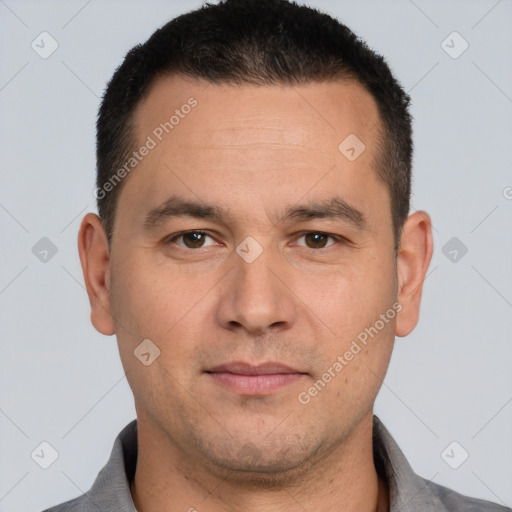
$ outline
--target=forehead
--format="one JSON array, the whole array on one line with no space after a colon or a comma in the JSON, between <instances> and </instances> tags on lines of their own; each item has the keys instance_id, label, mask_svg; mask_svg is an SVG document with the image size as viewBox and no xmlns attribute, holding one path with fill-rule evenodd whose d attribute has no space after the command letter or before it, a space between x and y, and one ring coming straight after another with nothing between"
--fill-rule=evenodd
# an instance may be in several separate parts
<instances>
[{"instance_id":1,"label":"forehead","mask_svg":"<svg viewBox=\"0 0 512 512\"><path fill-rule=\"evenodd\" d=\"M359 84L353 81L338 81L315 82L299 86L277 85L268 86L242 85L219 85L177 76L164 76L155 80L135 110L134 123L139 141L154 132L162 123L170 122L172 137L178 143L183 143L185 138L189 138L191 144L211 139L220 144L224 141L230 144L242 134L249 136L254 144L269 142L269 137L276 137L275 143L281 143L319 151L318 143L321 138L328 145L342 140L351 133L357 134L371 143L370 136L377 134L375 128L380 124L377 106L372 96ZM194 108L188 108L194 102ZM186 122L188 117L194 120Z\"/></svg>"},{"instance_id":2,"label":"forehead","mask_svg":"<svg viewBox=\"0 0 512 512\"><path fill-rule=\"evenodd\" d=\"M293 86L218 85L167 75L156 80L136 109L133 117L138 147L152 141L152 150L140 162L128 181L128 191L120 194L145 204L145 211L179 191L181 195L215 204L229 196L232 200L228 205L237 214L258 203L272 210L282 200L291 205L307 193L311 199L323 199L322 193L340 191L349 199L362 200L376 182L373 166L380 126L378 110L373 98L358 83L335 81Z\"/></svg>"}]
</instances>

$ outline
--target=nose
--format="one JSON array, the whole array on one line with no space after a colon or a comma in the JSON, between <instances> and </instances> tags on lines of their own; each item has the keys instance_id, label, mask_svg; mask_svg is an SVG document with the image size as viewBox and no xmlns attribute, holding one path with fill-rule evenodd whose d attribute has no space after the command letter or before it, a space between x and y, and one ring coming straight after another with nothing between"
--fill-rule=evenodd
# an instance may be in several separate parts
<instances>
[{"instance_id":1,"label":"nose","mask_svg":"<svg viewBox=\"0 0 512 512\"><path fill-rule=\"evenodd\" d=\"M251 335L261 335L273 332L289 329L295 321L297 313L294 295L285 275L284 262L273 256L271 249L265 249L255 260L249 263L237 254L234 254L234 267L223 283L220 299L218 303L217 316L219 323L228 330L244 329Z\"/></svg>"}]
</instances>

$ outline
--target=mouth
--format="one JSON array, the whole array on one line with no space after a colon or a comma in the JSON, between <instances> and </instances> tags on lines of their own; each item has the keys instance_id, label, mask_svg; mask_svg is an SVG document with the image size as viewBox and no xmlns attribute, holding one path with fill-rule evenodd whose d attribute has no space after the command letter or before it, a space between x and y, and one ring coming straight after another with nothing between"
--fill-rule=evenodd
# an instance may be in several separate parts
<instances>
[{"instance_id":1,"label":"mouth","mask_svg":"<svg viewBox=\"0 0 512 512\"><path fill-rule=\"evenodd\" d=\"M298 382L308 375L308 374L292 367L276 362L265 362L257 365L253 365L243 362L233 362L220 365L205 371L216 383L241 395L248 396L265 396L273 393L280 389Z\"/></svg>"}]
</instances>

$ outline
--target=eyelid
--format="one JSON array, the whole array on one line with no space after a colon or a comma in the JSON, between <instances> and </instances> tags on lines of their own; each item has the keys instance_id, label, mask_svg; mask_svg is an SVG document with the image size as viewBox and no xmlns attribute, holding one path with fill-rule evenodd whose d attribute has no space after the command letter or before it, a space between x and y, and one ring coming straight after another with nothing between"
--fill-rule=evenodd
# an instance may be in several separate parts
<instances>
[{"instance_id":1,"label":"eyelid","mask_svg":"<svg viewBox=\"0 0 512 512\"><path fill-rule=\"evenodd\" d=\"M335 235L327 232L316 230L307 230L299 233L294 239L297 240L308 234L314 233L324 235L334 240L335 243L330 244L325 247L317 248L311 248L304 245L299 246L319 252L323 249L327 249L332 246L336 245L336 242L340 244L349 243L347 239L339 235Z\"/></svg>"},{"instance_id":2,"label":"eyelid","mask_svg":"<svg viewBox=\"0 0 512 512\"><path fill-rule=\"evenodd\" d=\"M191 230L186 230L179 232L166 236L163 240L163 245L168 245L172 243L183 249L188 250L195 250L202 249L204 246L199 247L194 249L194 248L187 247L179 244L175 241L182 236L189 233L199 233L205 235L214 240L216 239L207 231L200 229L193 229Z\"/></svg>"}]
</instances>

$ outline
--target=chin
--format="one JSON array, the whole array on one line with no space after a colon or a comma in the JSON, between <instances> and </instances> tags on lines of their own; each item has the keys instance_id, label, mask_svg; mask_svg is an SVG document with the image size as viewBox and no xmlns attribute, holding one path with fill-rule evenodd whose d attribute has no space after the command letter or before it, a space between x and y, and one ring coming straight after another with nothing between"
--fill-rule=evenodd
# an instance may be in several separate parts
<instances>
[{"instance_id":1,"label":"chin","mask_svg":"<svg viewBox=\"0 0 512 512\"><path fill-rule=\"evenodd\" d=\"M269 443L269 440L264 438L259 441L249 441L226 439L224 443L200 442L195 444L210 463L210 469L221 477L241 484L245 483L252 486L260 486L266 488L279 487L299 480L301 476L309 471L319 457L320 448L310 439L299 439L295 436L294 439L286 438ZM276 446L279 441L281 446Z\"/></svg>"}]
</instances>

